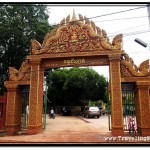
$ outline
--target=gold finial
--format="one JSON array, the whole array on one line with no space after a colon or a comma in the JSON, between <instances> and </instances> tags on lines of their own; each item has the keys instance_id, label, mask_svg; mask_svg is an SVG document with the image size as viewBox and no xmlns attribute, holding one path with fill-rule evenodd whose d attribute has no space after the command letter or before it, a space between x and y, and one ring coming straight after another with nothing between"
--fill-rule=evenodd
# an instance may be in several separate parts
<instances>
[{"instance_id":1,"label":"gold finial","mask_svg":"<svg viewBox=\"0 0 150 150\"><path fill-rule=\"evenodd\" d=\"M72 20L77 19L75 14L75 10L73 8L73 13Z\"/></svg>"}]
</instances>

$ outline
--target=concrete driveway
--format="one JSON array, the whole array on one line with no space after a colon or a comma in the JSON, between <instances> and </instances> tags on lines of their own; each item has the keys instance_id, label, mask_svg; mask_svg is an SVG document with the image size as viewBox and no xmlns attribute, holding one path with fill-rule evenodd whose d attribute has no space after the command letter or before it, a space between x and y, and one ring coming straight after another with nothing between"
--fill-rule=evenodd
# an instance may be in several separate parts
<instances>
[{"instance_id":1,"label":"concrete driveway","mask_svg":"<svg viewBox=\"0 0 150 150\"><path fill-rule=\"evenodd\" d=\"M42 132L36 135L26 135L24 131L19 133L15 136L8 136L0 137L0 143L48 143L54 144L59 143L94 143L105 142L103 135L104 136L110 136L110 131L109 133L107 125L105 126L104 120L107 120L107 116L103 117L98 118L100 119L94 118L90 118L88 119L81 116L64 116L56 115L56 118L54 119L49 119L48 115L47 114L46 125L46 129Z\"/></svg>"},{"instance_id":2,"label":"concrete driveway","mask_svg":"<svg viewBox=\"0 0 150 150\"><path fill-rule=\"evenodd\" d=\"M72 132L79 132L83 133L94 132L109 132L108 127L108 116L102 116L99 118L84 118L81 116L63 116L57 115L55 119L49 119L47 116L47 120L46 131L57 132L63 131Z\"/></svg>"},{"instance_id":3,"label":"concrete driveway","mask_svg":"<svg viewBox=\"0 0 150 150\"><path fill-rule=\"evenodd\" d=\"M38 134L34 135L28 135L23 131L24 132L19 132L18 135L12 136L8 136L0 137L0 144L7 144L5 145L12 144L53 144L57 145L62 144L107 144L115 143L113 144L120 143L118 144L125 143L129 143L133 144L138 142L139 143L141 141L133 140L126 140L124 141L112 136L110 131L108 129L108 117L106 116L101 116L99 119L95 118L84 118L80 116L63 116L57 115L55 119L49 119L48 114L47 116L47 120L46 129L42 132ZM150 141L146 142L143 143L149 143Z\"/></svg>"}]
</instances>

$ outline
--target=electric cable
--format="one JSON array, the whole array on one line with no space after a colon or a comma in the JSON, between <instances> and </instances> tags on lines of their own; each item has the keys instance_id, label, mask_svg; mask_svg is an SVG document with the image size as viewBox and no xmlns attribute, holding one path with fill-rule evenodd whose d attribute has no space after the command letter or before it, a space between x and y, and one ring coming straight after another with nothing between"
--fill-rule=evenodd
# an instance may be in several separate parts
<instances>
[{"instance_id":1,"label":"electric cable","mask_svg":"<svg viewBox=\"0 0 150 150\"><path fill-rule=\"evenodd\" d=\"M130 30L141 27L142 26L147 26L147 24L141 24L143 25L133 26L133 27L120 30L113 32L109 33L109 37L112 33L113 36L113 34L122 33L120 32Z\"/></svg>"},{"instance_id":2,"label":"electric cable","mask_svg":"<svg viewBox=\"0 0 150 150\"><path fill-rule=\"evenodd\" d=\"M121 21L119 20L123 21L121 20L126 20L130 19L128 20L133 19L137 19L146 18L150 17L150 16L138 16L140 17L136 17L122 18L117 18L108 20L94 21L95 22L103 22L116 21Z\"/></svg>"},{"instance_id":3,"label":"electric cable","mask_svg":"<svg viewBox=\"0 0 150 150\"><path fill-rule=\"evenodd\" d=\"M136 35L139 34L147 33L150 32L150 29L146 29L148 30L144 30L140 31L142 30L133 32L126 33L122 33L123 35L123 37ZM107 37L109 37L109 39L113 39L115 35L112 35Z\"/></svg>"},{"instance_id":4,"label":"electric cable","mask_svg":"<svg viewBox=\"0 0 150 150\"><path fill-rule=\"evenodd\" d=\"M131 9L119 11L115 12L102 15L88 18L89 19L97 18L105 16L114 15L115 14L122 13L134 10L144 8L148 6L143 6L141 7L133 8Z\"/></svg>"},{"instance_id":5,"label":"electric cable","mask_svg":"<svg viewBox=\"0 0 150 150\"><path fill-rule=\"evenodd\" d=\"M141 6L143 7L139 7L126 10L119 11L111 13L100 15L99 16L87 17L88 20L89 19L93 19L102 17L112 15L126 12L139 9L147 7L148 6ZM64 25L67 23L60 23L62 24L59 23L55 25L52 26L57 26ZM86 20L86 19L82 19L74 21L75 22L83 21Z\"/></svg>"}]
</instances>

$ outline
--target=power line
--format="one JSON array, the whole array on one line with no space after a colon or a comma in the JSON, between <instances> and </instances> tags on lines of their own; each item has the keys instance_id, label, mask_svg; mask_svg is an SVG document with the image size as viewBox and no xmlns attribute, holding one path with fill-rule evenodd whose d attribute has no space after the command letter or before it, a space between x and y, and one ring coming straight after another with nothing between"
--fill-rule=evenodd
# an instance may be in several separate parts
<instances>
[{"instance_id":1,"label":"power line","mask_svg":"<svg viewBox=\"0 0 150 150\"><path fill-rule=\"evenodd\" d=\"M150 30L149 29L145 30L140 31L142 30L133 32L126 33L122 33L123 35L123 37L131 36L134 35L146 33L150 32ZM111 39L113 39L115 35L112 35L108 37Z\"/></svg>"},{"instance_id":2,"label":"power line","mask_svg":"<svg viewBox=\"0 0 150 150\"><path fill-rule=\"evenodd\" d=\"M150 32L149 28L148 30L139 31L135 32L126 33L125 32L124 37L129 36L140 34L141 34L145 33Z\"/></svg>"},{"instance_id":3,"label":"power line","mask_svg":"<svg viewBox=\"0 0 150 150\"><path fill-rule=\"evenodd\" d=\"M150 17L150 16L138 16L140 17L136 17L122 18L118 18L106 20L96 21L93 22L107 22L111 21L122 20L135 19L139 19L147 17L147 18Z\"/></svg>"},{"instance_id":4,"label":"power line","mask_svg":"<svg viewBox=\"0 0 150 150\"><path fill-rule=\"evenodd\" d=\"M126 10L116 12L112 13L110 13L98 16L87 18L90 19L97 18L107 16L116 14L121 13L122 13L134 10L144 8L148 6L143 6L145 7L140 7Z\"/></svg>"},{"instance_id":5,"label":"power line","mask_svg":"<svg viewBox=\"0 0 150 150\"><path fill-rule=\"evenodd\" d=\"M148 6L142 6L144 7L140 7L126 10L122 11L120 11L112 13L102 15L88 18L86 19L89 19L101 17L109 15L118 14L116 13L121 13L134 10L137 9L139 9L147 7ZM141 17L136 17L126 18L122 18L110 20L103 20L106 21L111 21L118 20L128 19L132 19L136 18L134 19L145 17L150 17L148 16L139 16ZM142 33L148 32L150 31L145 31L143 32L133 32L133 36L134 35ZM130 34L132 33L127 34L129 33L124 33L124 37L132 35ZM62 25L67 23L62 23L64 24L57 24L56 26ZM85 20L84 18L83 20L78 20L73 22L81 21ZM102 21L94 21L97 22L104 22ZM110 35L112 36L108 36L111 37L116 35ZM114 34L115 32L111 33L109 34ZM125 30L129 30L130 28L129 29L125 29ZM134 27L135 28L138 26ZM120 31L115 31L118 32ZM122 31L124 31L123 29Z\"/></svg>"},{"instance_id":6,"label":"power line","mask_svg":"<svg viewBox=\"0 0 150 150\"><path fill-rule=\"evenodd\" d=\"M137 54L143 52L143 51L144 50L140 51L129 53L127 54Z\"/></svg>"},{"instance_id":7,"label":"power line","mask_svg":"<svg viewBox=\"0 0 150 150\"><path fill-rule=\"evenodd\" d=\"M112 13L105 14L97 16L91 17L87 17L87 19L89 19L93 19L107 16L117 14L126 12L134 10L144 8L148 6L141 6L143 7L139 7L131 9L120 11L119 11ZM64 25L67 23L61 23L63 24L58 23L60 24L53 25L56 26ZM73 22L76 22L87 20L85 19L81 19L83 20L77 20Z\"/></svg>"},{"instance_id":8,"label":"power line","mask_svg":"<svg viewBox=\"0 0 150 150\"><path fill-rule=\"evenodd\" d=\"M150 17L150 16L141 16L139 17L134 17L124 18L114 19L108 20L96 21L94 22L99 22L112 21L114 22L116 20L120 20L133 19L140 19L144 17L148 17L146 18ZM123 31L134 29L142 26L146 25L148 24L144 24L130 28L128 28L121 30L110 33L109 32L109 36L112 34L117 33Z\"/></svg>"},{"instance_id":9,"label":"power line","mask_svg":"<svg viewBox=\"0 0 150 150\"><path fill-rule=\"evenodd\" d=\"M134 10L143 8L147 7L147 5L145 6L139 7L126 10L114 12L115 13L102 14L104 15L96 16L88 18L89 19L102 17L110 15L119 14L117 13L122 13ZM142 16L138 17L134 17L128 18L124 18L120 19L122 18L118 19L112 19L114 20L112 21L117 20L130 19L137 18L146 17L150 17L148 16ZM107 21L111 21L113 20L105 20L103 21L94 21L97 22L102 22ZM64 25L62 24L56 24L59 25ZM81 21L82 20L77 20L77 21ZM128 36L130 35L126 35L124 36ZM109 36L111 37L114 35ZM127 30L129 29L124 29ZM120 31L115 31L118 32ZM84 18L83 20L85 20ZM66 24L65 22L64 24ZM110 34L112 34L111 32ZM125 32L125 34L126 34L126 33ZM75 21L75 22L76 22L76 21Z\"/></svg>"},{"instance_id":10,"label":"power line","mask_svg":"<svg viewBox=\"0 0 150 150\"><path fill-rule=\"evenodd\" d=\"M123 31L134 29L139 27L147 25L148 24L142 24L142 25L131 27L133 28L128 28L121 30L113 32L109 34L110 36L110 34L119 33Z\"/></svg>"}]
</instances>

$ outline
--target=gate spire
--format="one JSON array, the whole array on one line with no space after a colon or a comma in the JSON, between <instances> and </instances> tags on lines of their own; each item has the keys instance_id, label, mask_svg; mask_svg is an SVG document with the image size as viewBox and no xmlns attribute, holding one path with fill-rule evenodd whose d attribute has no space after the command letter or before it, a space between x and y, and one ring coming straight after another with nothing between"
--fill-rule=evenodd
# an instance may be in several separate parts
<instances>
[{"instance_id":1,"label":"gate spire","mask_svg":"<svg viewBox=\"0 0 150 150\"><path fill-rule=\"evenodd\" d=\"M73 11L72 20L77 20L75 13L75 12L74 8Z\"/></svg>"}]
</instances>

